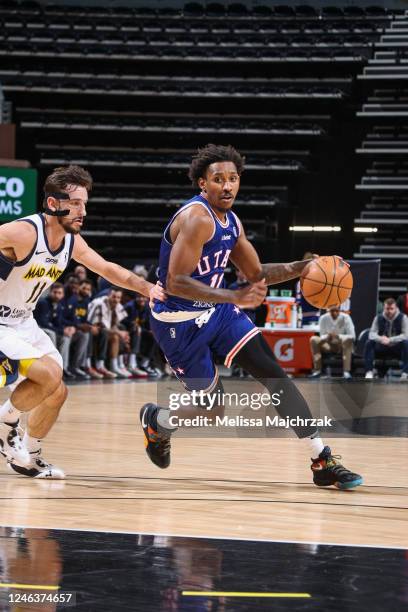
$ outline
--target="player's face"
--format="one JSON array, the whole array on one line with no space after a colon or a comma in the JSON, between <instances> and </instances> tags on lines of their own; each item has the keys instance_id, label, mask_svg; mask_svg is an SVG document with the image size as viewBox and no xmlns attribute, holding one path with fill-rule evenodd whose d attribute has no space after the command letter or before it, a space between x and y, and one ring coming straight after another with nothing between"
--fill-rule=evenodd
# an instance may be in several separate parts
<instances>
[{"instance_id":1,"label":"player's face","mask_svg":"<svg viewBox=\"0 0 408 612\"><path fill-rule=\"evenodd\" d=\"M235 164L232 162L217 162L212 164L207 168L206 177L199 180L199 185L211 206L221 212L227 212L232 206L239 190L240 180Z\"/></svg>"},{"instance_id":2,"label":"player's face","mask_svg":"<svg viewBox=\"0 0 408 612\"><path fill-rule=\"evenodd\" d=\"M62 210L69 209L69 215L62 217L57 217L58 222L67 233L74 234L80 233L86 214L86 207L88 199L88 195L87 191L84 187L72 185L68 185L64 192L68 193L71 199L58 201L57 207Z\"/></svg>"}]
</instances>

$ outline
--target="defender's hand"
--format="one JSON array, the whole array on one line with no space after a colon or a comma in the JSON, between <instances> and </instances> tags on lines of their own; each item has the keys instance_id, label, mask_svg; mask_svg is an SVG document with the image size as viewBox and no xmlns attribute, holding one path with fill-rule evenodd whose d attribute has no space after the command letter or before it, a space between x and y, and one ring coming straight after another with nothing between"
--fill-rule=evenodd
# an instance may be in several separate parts
<instances>
[{"instance_id":1,"label":"defender's hand","mask_svg":"<svg viewBox=\"0 0 408 612\"><path fill-rule=\"evenodd\" d=\"M151 308L152 308L154 304L154 300L162 301L166 301L167 295L160 283L160 281L159 281L154 285L153 285L149 292L149 304Z\"/></svg>"}]
</instances>

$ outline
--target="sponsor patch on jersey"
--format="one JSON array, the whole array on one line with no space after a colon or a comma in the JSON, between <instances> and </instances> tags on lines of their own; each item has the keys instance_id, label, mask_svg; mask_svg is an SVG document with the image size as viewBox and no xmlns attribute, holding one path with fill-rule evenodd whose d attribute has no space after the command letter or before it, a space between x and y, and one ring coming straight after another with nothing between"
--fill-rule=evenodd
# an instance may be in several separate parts
<instances>
[{"instance_id":1,"label":"sponsor patch on jersey","mask_svg":"<svg viewBox=\"0 0 408 612\"><path fill-rule=\"evenodd\" d=\"M54 282L57 280L64 270L57 267L58 266L52 265L47 268L38 264L33 264L25 274L24 277L23 275L24 280L29 280L37 278L48 277Z\"/></svg>"},{"instance_id":2,"label":"sponsor patch on jersey","mask_svg":"<svg viewBox=\"0 0 408 612\"><path fill-rule=\"evenodd\" d=\"M16 308L10 309L12 308L6 305L0 305L0 318L18 318L22 317L25 313L25 310Z\"/></svg>"}]
</instances>

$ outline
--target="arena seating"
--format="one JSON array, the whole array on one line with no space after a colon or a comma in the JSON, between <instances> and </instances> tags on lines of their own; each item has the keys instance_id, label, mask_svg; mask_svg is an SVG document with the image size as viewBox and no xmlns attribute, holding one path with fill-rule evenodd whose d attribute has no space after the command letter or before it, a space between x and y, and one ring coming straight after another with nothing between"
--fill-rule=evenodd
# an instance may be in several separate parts
<instances>
[{"instance_id":1,"label":"arena seating","mask_svg":"<svg viewBox=\"0 0 408 612\"><path fill-rule=\"evenodd\" d=\"M252 10L240 3L231 4L190 2L180 11L174 9L41 6L32 1L21 4L8 0L0 6L0 58L13 60L0 66L0 80L14 105L18 134L19 156L29 158L44 177L52 167L72 161L88 166L97 182L85 234L93 246L113 252L118 260L128 264L141 257L155 257L164 223L173 210L194 193L186 177L189 159L196 148L212 141L231 143L246 155L247 164L237 209L262 256L270 258L299 257L310 245L310 236L294 242L287 229L293 223L342 225L345 201L354 202L353 173L347 165L357 140L350 122L359 99L358 77L374 56L375 46L397 15L380 7L315 8L311 6L257 6ZM326 249L343 248L345 236L329 237ZM106 247L105 232L114 237L114 246ZM277 251L278 228L281 248Z\"/></svg>"},{"instance_id":2,"label":"arena seating","mask_svg":"<svg viewBox=\"0 0 408 612\"><path fill-rule=\"evenodd\" d=\"M408 91L404 85L408 75L405 47L408 41L408 18L406 14L401 14L389 24L375 47L375 54L358 78L364 86L366 99L361 111L357 113L366 127L363 141L356 151L363 161L364 174L356 188L365 202L365 207L356 223L371 227L376 227L378 231L367 236L355 256L361 258L378 257L382 258L380 290L384 296L405 292L408 276L408 164L405 157L408 152L408 132L405 119L408 115Z\"/></svg>"}]
</instances>

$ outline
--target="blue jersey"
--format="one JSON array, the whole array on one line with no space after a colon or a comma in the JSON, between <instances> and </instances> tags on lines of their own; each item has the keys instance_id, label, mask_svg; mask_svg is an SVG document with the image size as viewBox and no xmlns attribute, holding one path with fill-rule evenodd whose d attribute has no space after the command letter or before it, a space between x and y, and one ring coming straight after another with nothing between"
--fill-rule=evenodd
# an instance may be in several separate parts
<instances>
[{"instance_id":1,"label":"blue jersey","mask_svg":"<svg viewBox=\"0 0 408 612\"><path fill-rule=\"evenodd\" d=\"M172 245L170 235L170 228L175 218L188 207L200 205L206 209L213 221L214 229L211 238L204 244L201 256L197 266L191 275L192 278L214 288L225 287L224 272L228 262L230 254L234 247L240 234L241 228L238 218L233 211L227 211L225 223L221 221L212 210L207 200L202 195L197 195L182 206L171 219L164 232L161 244L159 263L159 279L165 289ZM200 301L187 299L175 296L169 296L165 302L156 303L153 309L155 313L185 311L197 311L212 307L214 304Z\"/></svg>"}]
</instances>

